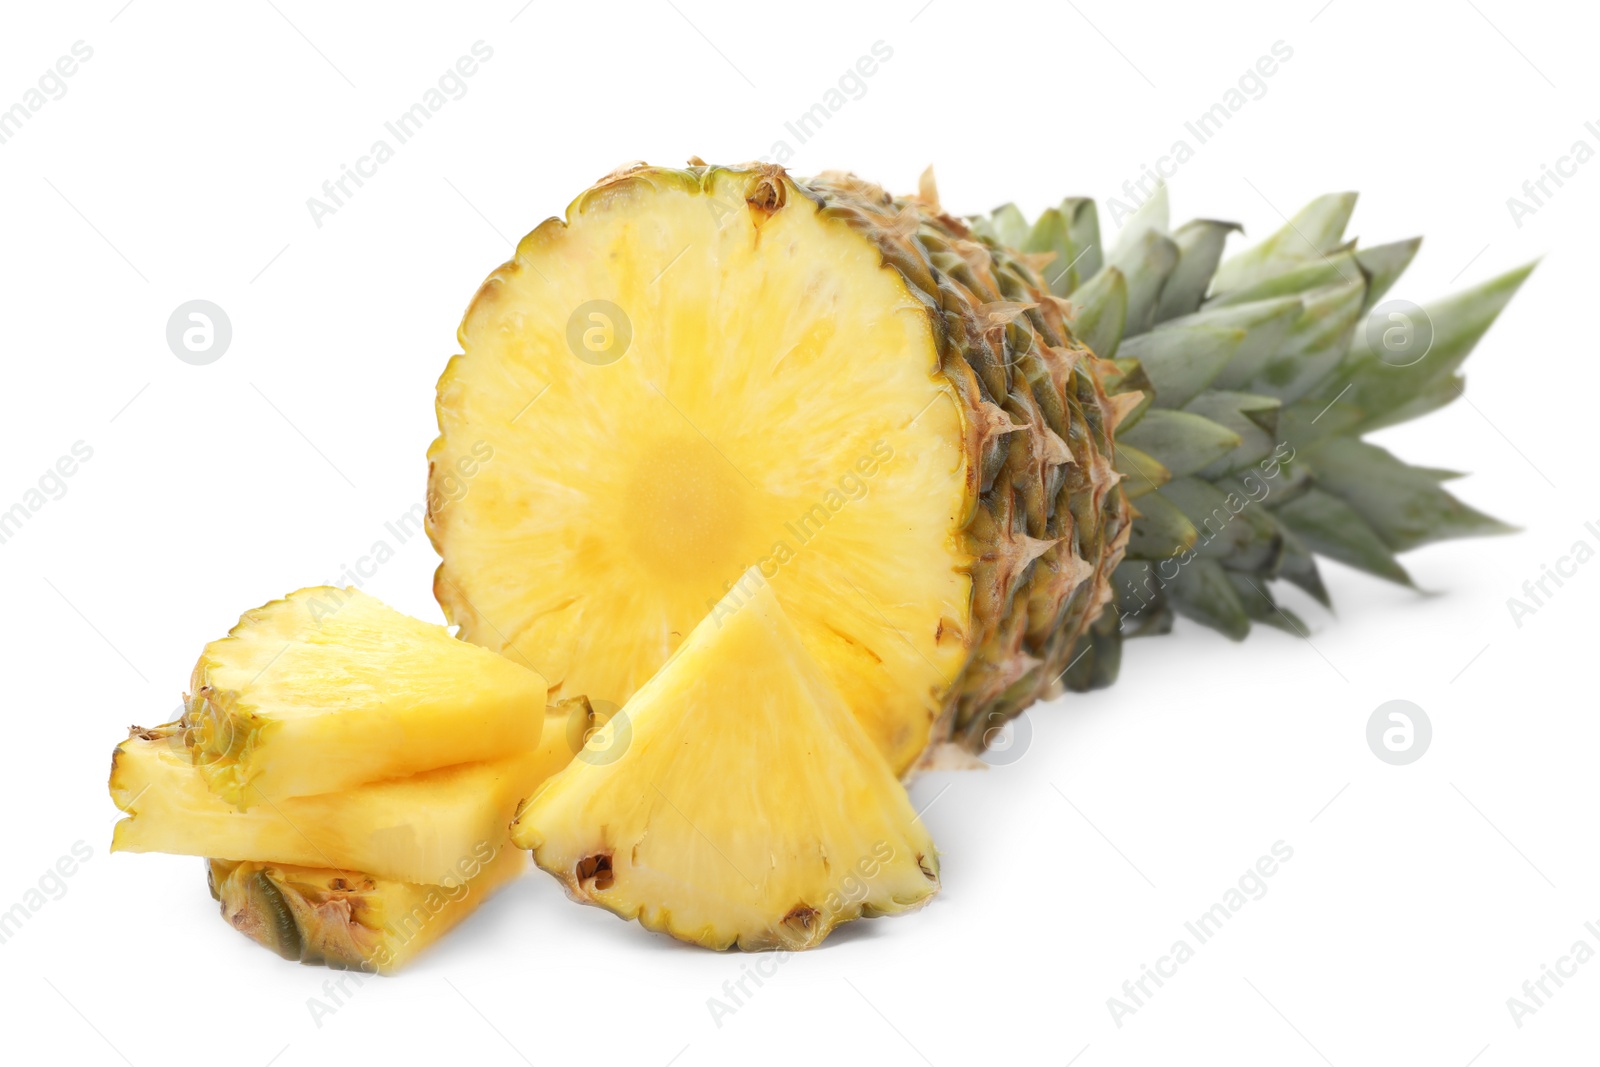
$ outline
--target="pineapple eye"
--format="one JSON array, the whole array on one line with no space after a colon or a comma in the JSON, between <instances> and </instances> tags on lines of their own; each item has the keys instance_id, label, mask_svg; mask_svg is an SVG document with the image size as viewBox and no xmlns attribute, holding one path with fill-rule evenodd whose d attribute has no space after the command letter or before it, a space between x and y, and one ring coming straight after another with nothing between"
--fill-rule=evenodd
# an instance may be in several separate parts
<instances>
[{"instance_id":1,"label":"pineapple eye","mask_svg":"<svg viewBox=\"0 0 1600 1067\"><path fill-rule=\"evenodd\" d=\"M580 885L592 882L591 890L602 892L611 888L614 882L611 854L605 853L592 855L580 860L575 869L576 879Z\"/></svg>"},{"instance_id":2,"label":"pineapple eye","mask_svg":"<svg viewBox=\"0 0 1600 1067\"><path fill-rule=\"evenodd\" d=\"M783 917L782 923L785 927L802 936L809 934L819 914L818 910L802 904L795 907Z\"/></svg>"}]
</instances>

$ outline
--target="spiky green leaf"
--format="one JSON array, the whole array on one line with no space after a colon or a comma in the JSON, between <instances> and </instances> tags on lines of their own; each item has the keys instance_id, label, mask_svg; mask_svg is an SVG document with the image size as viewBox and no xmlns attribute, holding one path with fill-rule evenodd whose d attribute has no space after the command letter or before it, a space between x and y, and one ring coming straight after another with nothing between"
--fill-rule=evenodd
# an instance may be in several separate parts
<instances>
[{"instance_id":1,"label":"spiky green leaf","mask_svg":"<svg viewBox=\"0 0 1600 1067\"><path fill-rule=\"evenodd\" d=\"M1311 550L1356 568L1400 584L1413 586L1410 577L1397 561L1381 537L1357 512L1341 499L1320 489L1311 488L1276 509L1276 517Z\"/></svg>"},{"instance_id":2,"label":"spiky green leaf","mask_svg":"<svg viewBox=\"0 0 1600 1067\"><path fill-rule=\"evenodd\" d=\"M1468 506L1440 486L1433 472L1408 466L1380 446L1353 439L1332 437L1305 451L1302 456L1321 488L1340 498L1359 514L1392 551L1401 552L1441 539L1513 532L1513 528Z\"/></svg>"},{"instance_id":3,"label":"spiky green leaf","mask_svg":"<svg viewBox=\"0 0 1600 1067\"><path fill-rule=\"evenodd\" d=\"M1128 306L1128 288L1121 271L1112 266L1102 270L1090 281L1072 293L1070 300L1074 310L1072 326L1075 337L1099 357L1109 360L1115 356L1124 331Z\"/></svg>"},{"instance_id":4,"label":"spiky green leaf","mask_svg":"<svg viewBox=\"0 0 1600 1067\"><path fill-rule=\"evenodd\" d=\"M1179 228L1171 236L1179 251L1178 264L1163 289L1154 318L1158 324L1198 310L1217 267L1228 235L1241 229L1238 224L1211 220L1194 220Z\"/></svg>"},{"instance_id":5,"label":"spiky green leaf","mask_svg":"<svg viewBox=\"0 0 1600 1067\"><path fill-rule=\"evenodd\" d=\"M1239 253L1222 263L1213 280L1211 292L1217 296L1252 285L1323 258L1339 247L1343 233L1355 205L1357 193L1326 194L1314 200L1265 241Z\"/></svg>"},{"instance_id":6,"label":"spiky green leaf","mask_svg":"<svg viewBox=\"0 0 1600 1067\"><path fill-rule=\"evenodd\" d=\"M1184 553L1195 545L1199 536L1193 524L1175 504L1159 493L1152 493L1140 499L1135 506L1139 514L1133 520L1131 534L1126 554L1129 559L1148 560L1162 560Z\"/></svg>"},{"instance_id":7,"label":"spiky green leaf","mask_svg":"<svg viewBox=\"0 0 1600 1067\"><path fill-rule=\"evenodd\" d=\"M1241 328L1203 325L1177 325L1161 327L1125 340L1119 350L1122 357L1139 359L1156 391L1155 404L1166 408L1181 408L1208 386L1232 359L1248 332Z\"/></svg>"},{"instance_id":8,"label":"spiky green leaf","mask_svg":"<svg viewBox=\"0 0 1600 1067\"><path fill-rule=\"evenodd\" d=\"M1249 617L1225 571L1215 560L1197 558L1179 568L1176 576L1165 583L1165 591L1172 606L1178 613L1219 631L1234 640L1243 640L1249 633Z\"/></svg>"},{"instance_id":9,"label":"spiky green leaf","mask_svg":"<svg viewBox=\"0 0 1600 1067\"><path fill-rule=\"evenodd\" d=\"M1125 430L1119 429L1119 439L1152 456L1170 470L1175 477L1182 477L1198 471L1239 446L1244 440L1232 430L1200 415L1185 411L1151 408L1137 424Z\"/></svg>"}]
</instances>

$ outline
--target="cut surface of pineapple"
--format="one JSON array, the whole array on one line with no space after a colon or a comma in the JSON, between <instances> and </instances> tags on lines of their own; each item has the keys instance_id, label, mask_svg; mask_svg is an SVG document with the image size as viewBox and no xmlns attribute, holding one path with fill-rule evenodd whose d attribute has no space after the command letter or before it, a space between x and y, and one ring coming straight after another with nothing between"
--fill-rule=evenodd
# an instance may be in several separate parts
<instances>
[{"instance_id":1,"label":"cut surface of pineapple","mask_svg":"<svg viewBox=\"0 0 1600 1067\"><path fill-rule=\"evenodd\" d=\"M176 724L136 733L114 750L110 789L113 800L127 816L114 827L112 851L170 853L237 861L248 860L359 871L378 878L425 884L441 881L478 842L501 840L518 804L571 759L568 711L550 711L537 748L498 760L460 765L354 787L340 792L284 799L240 810L209 789L183 741L183 728Z\"/></svg>"},{"instance_id":2,"label":"cut surface of pineapple","mask_svg":"<svg viewBox=\"0 0 1600 1067\"><path fill-rule=\"evenodd\" d=\"M430 533L444 558L435 591L464 638L533 663L556 692L622 704L653 674L747 568L757 565L774 587L803 642L898 771L918 754L968 651L973 559L963 535L976 495L966 403L944 373L931 300L886 266L881 248L778 173L715 170L702 181L685 172L652 171L600 186L530 234L481 288L460 329L463 354L452 359L437 388L441 435L429 455L435 481L472 465L476 472L465 496L430 516ZM495 459L477 466L487 444Z\"/></svg>"},{"instance_id":3,"label":"cut surface of pineapple","mask_svg":"<svg viewBox=\"0 0 1600 1067\"><path fill-rule=\"evenodd\" d=\"M524 752L539 744L547 687L535 671L451 636L446 629L405 615L352 588L312 587L244 614L229 636L209 644L195 667L184 723L196 767L214 792L242 809L287 798L336 792L374 781Z\"/></svg>"},{"instance_id":4,"label":"cut surface of pineapple","mask_svg":"<svg viewBox=\"0 0 1600 1067\"><path fill-rule=\"evenodd\" d=\"M856 918L904 911L924 903L938 888L938 862L933 844L900 783L804 645L769 585L752 569L694 631L655 678L601 728L597 749L621 756L601 761L576 760L546 783L512 823L512 838L579 901L597 904L657 931L712 948L799 949L818 945L837 924Z\"/></svg>"},{"instance_id":5,"label":"cut surface of pineapple","mask_svg":"<svg viewBox=\"0 0 1600 1067\"><path fill-rule=\"evenodd\" d=\"M442 884L417 884L373 877L365 873L285 864L208 860L208 879L224 919L234 928L288 960L391 975L468 916L498 888L515 877L526 866L526 855L501 841L497 844L485 841L455 859Z\"/></svg>"}]
</instances>

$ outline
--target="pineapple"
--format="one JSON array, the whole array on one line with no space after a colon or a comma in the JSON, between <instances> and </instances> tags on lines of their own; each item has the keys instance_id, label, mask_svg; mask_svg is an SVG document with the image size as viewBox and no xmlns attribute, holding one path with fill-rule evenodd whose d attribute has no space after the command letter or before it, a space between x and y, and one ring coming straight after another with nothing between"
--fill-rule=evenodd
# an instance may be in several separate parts
<instances>
[{"instance_id":1,"label":"pineapple","mask_svg":"<svg viewBox=\"0 0 1600 1067\"><path fill-rule=\"evenodd\" d=\"M208 860L208 882L226 921L249 937L289 960L391 975L462 920L499 887L517 876L526 865L526 855L516 849L483 841L456 859L438 884L413 884L334 869L248 861Z\"/></svg>"},{"instance_id":2,"label":"pineapple","mask_svg":"<svg viewBox=\"0 0 1600 1067\"><path fill-rule=\"evenodd\" d=\"M322 867L340 867L385 879L432 884L479 841L500 841L518 804L571 758L567 709L552 709L547 715L539 747L491 761L459 765L356 786L341 792L289 798L241 811L208 788L183 741L185 731L177 724L137 731L114 751L110 788L117 807L128 815L114 827L113 851L155 852Z\"/></svg>"},{"instance_id":3,"label":"pineapple","mask_svg":"<svg viewBox=\"0 0 1600 1067\"><path fill-rule=\"evenodd\" d=\"M207 856L210 885L229 923L288 958L390 973L472 911L490 892L522 870L526 857L510 845L507 826L521 803L543 780L567 763L596 723L590 702L577 697L544 709L545 686L538 674L352 591L314 587L246 613L227 639L211 643L195 672L195 691L183 720L149 730L136 727L113 754L109 791L126 816L114 829L113 850Z\"/></svg>"},{"instance_id":4,"label":"pineapple","mask_svg":"<svg viewBox=\"0 0 1600 1067\"><path fill-rule=\"evenodd\" d=\"M305 588L244 615L228 637L209 643L194 670L183 726L195 767L213 792L238 808L351 789L365 783L524 752L539 744L546 698L545 680L525 666L453 638L445 628L413 619L352 588Z\"/></svg>"},{"instance_id":5,"label":"pineapple","mask_svg":"<svg viewBox=\"0 0 1600 1067\"><path fill-rule=\"evenodd\" d=\"M601 729L599 747L622 755L608 762L576 760L544 785L513 822L511 839L564 884L573 899L602 906L657 931L716 949L803 949L820 943L836 925L857 917L902 912L926 902L938 888L938 862L932 842L894 774L803 642L768 583L753 568L681 645L664 667Z\"/></svg>"},{"instance_id":6,"label":"pineapple","mask_svg":"<svg viewBox=\"0 0 1600 1067\"><path fill-rule=\"evenodd\" d=\"M1410 467L1359 435L1439 407L1459 393L1458 366L1527 274L1522 269L1429 309L1435 338L1427 357L1403 368L1380 356L1362 324L1417 249L1414 241L1359 251L1342 237L1354 196L1321 197L1262 244L1223 260L1230 224L1202 221L1169 230L1164 189L1103 249L1093 202L1069 199L1031 224L1013 207L965 221L944 212L929 174L915 196L899 197L844 173L802 181L773 166L711 167L694 160L683 171L635 165L615 171L529 235L476 293L436 392L440 434L429 453L434 493L481 448L495 450L468 496L427 518L441 560L434 592L464 638L534 665L556 693L622 704L639 691L751 565L767 579L805 648L897 774L908 774L948 752L979 752L1008 718L1059 689L1107 684L1115 675L1123 633L1161 632L1176 611L1240 638L1254 621L1295 626L1268 583L1287 579L1326 601L1314 553L1406 581L1394 554L1434 539L1504 529L1450 496L1439 470ZM1270 474L1274 492L1247 508L1238 493Z\"/></svg>"}]
</instances>

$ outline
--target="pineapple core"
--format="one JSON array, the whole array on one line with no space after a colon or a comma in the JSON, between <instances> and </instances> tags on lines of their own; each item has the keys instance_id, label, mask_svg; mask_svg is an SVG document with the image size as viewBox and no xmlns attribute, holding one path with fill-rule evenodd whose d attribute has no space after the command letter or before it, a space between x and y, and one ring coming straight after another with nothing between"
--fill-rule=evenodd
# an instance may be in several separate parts
<instances>
[{"instance_id":1,"label":"pineapple core","mask_svg":"<svg viewBox=\"0 0 1600 1067\"><path fill-rule=\"evenodd\" d=\"M620 706L651 677L748 567L756 566L771 584L806 648L898 773L923 752L942 698L965 664L972 613L971 555L961 532L975 505L963 410L940 366L932 308L884 261L876 245L796 191L763 198L760 174L723 172L701 184L664 175L605 184L532 233L483 286L460 327L461 349L438 383L441 436L429 452L436 486L451 478L454 495L435 494L428 528L443 557L435 591L464 638L529 663L549 681L553 698L579 695ZM474 470L464 489L452 479Z\"/></svg>"}]
</instances>

